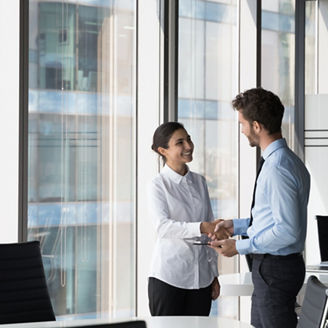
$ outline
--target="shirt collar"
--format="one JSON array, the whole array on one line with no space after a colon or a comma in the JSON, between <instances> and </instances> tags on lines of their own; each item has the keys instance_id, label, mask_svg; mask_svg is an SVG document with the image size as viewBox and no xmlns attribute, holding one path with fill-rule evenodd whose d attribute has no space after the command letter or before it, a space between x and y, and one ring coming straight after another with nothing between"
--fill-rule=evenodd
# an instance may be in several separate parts
<instances>
[{"instance_id":1,"label":"shirt collar","mask_svg":"<svg viewBox=\"0 0 328 328\"><path fill-rule=\"evenodd\" d=\"M172 169L167 165L166 165L162 168L161 173L166 176L167 176L174 182L178 184L180 183L182 179L187 178L185 179L191 180L191 177L189 168L187 165L187 173L183 176L179 174Z\"/></svg>"},{"instance_id":2,"label":"shirt collar","mask_svg":"<svg viewBox=\"0 0 328 328\"><path fill-rule=\"evenodd\" d=\"M285 138L281 138L279 139L274 141L270 144L267 147L264 151L263 150L262 156L264 159L265 160L274 152L280 148L284 148L288 146L287 145Z\"/></svg>"}]
</instances>

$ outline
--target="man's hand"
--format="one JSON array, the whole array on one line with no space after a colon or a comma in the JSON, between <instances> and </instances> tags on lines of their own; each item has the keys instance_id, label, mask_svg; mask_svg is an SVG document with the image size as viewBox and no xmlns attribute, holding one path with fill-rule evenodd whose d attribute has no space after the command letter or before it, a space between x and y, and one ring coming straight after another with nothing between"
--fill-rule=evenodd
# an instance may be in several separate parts
<instances>
[{"instance_id":1,"label":"man's hand","mask_svg":"<svg viewBox=\"0 0 328 328\"><path fill-rule=\"evenodd\" d=\"M211 296L213 301L214 300L215 300L219 297L220 293L220 285L218 280L217 277L215 277L211 285L212 291Z\"/></svg>"},{"instance_id":2,"label":"man's hand","mask_svg":"<svg viewBox=\"0 0 328 328\"><path fill-rule=\"evenodd\" d=\"M234 231L233 225L233 221L231 220L224 220L220 219L213 222L217 222L215 227L213 233L208 233L208 237L212 239L213 241L216 240L229 239L227 238L231 237Z\"/></svg>"},{"instance_id":3,"label":"man's hand","mask_svg":"<svg viewBox=\"0 0 328 328\"><path fill-rule=\"evenodd\" d=\"M222 220L216 224L216 228L215 226L214 232L216 232L223 228L229 231L230 235L233 235L234 231L233 222L233 220L229 219L231 220Z\"/></svg>"},{"instance_id":4,"label":"man's hand","mask_svg":"<svg viewBox=\"0 0 328 328\"><path fill-rule=\"evenodd\" d=\"M214 249L217 253L227 257L231 257L237 254L238 254L238 252L236 248L236 240L232 239L228 239L224 240L215 240L210 243L210 247Z\"/></svg>"},{"instance_id":5,"label":"man's hand","mask_svg":"<svg viewBox=\"0 0 328 328\"><path fill-rule=\"evenodd\" d=\"M207 234L208 236L212 236L214 233L214 231L220 222L222 222L225 220L219 219L216 220L211 222L202 222L200 226L201 233ZM230 237L230 234L228 230L222 227L221 229L220 227L216 233L216 239L226 239Z\"/></svg>"}]
</instances>

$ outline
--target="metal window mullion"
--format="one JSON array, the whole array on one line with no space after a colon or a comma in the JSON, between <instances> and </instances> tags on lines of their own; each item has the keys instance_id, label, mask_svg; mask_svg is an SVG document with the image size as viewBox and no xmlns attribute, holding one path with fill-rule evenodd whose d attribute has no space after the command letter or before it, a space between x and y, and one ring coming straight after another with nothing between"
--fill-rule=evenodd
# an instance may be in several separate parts
<instances>
[{"instance_id":1,"label":"metal window mullion","mask_svg":"<svg viewBox=\"0 0 328 328\"><path fill-rule=\"evenodd\" d=\"M164 109L164 122L177 120L178 102L178 50L179 46L178 41L179 4L179 1L164 0L164 49Z\"/></svg>"},{"instance_id":2,"label":"metal window mullion","mask_svg":"<svg viewBox=\"0 0 328 328\"><path fill-rule=\"evenodd\" d=\"M262 74L262 64L261 66L262 60L262 8L262 0L257 0L256 9L256 24L257 28L256 33L256 87L261 87L262 79L261 80ZM260 147L256 147L256 173L258 170L259 160L261 156L261 151Z\"/></svg>"},{"instance_id":3,"label":"metal window mullion","mask_svg":"<svg viewBox=\"0 0 328 328\"><path fill-rule=\"evenodd\" d=\"M20 56L19 69L19 76L20 74L19 83L19 163L18 210L18 241L22 242L27 240L27 213L28 191L27 183L28 181L28 46L29 42L28 38L29 34L29 1L24 0L20 0L20 47L19 52Z\"/></svg>"},{"instance_id":4,"label":"metal window mullion","mask_svg":"<svg viewBox=\"0 0 328 328\"><path fill-rule=\"evenodd\" d=\"M295 151L298 156L304 161L304 145L305 103L305 0L296 0L295 3Z\"/></svg>"}]
</instances>

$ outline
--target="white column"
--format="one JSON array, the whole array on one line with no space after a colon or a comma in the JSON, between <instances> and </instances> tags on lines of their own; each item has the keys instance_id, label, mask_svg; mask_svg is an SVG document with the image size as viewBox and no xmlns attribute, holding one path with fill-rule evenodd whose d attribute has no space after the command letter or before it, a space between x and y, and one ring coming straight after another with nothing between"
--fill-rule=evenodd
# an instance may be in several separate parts
<instances>
[{"instance_id":1,"label":"white column","mask_svg":"<svg viewBox=\"0 0 328 328\"><path fill-rule=\"evenodd\" d=\"M0 147L1 151L0 172L0 180L1 184L0 193L0 206L1 210L0 221L0 243L18 241L18 171L19 149L19 27L20 23L19 18L19 0L12 0L10 1L0 1L0 42L1 46L0 57L1 68L0 91L1 107L0 116Z\"/></svg>"},{"instance_id":2,"label":"white column","mask_svg":"<svg viewBox=\"0 0 328 328\"><path fill-rule=\"evenodd\" d=\"M162 47L163 37L159 21L159 1L155 0L149 0L145 1L139 1L138 16L138 118L137 127L138 125L137 139L137 199L138 205L137 220L137 316L150 315L148 307L147 280L153 250L155 242L155 233L151 218L148 213L148 201L147 196L148 186L153 177L157 174L159 169L158 156L151 150L152 138L153 133L162 120L162 86L159 84L162 76L162 57L160 54Z\"/></svg>"},{"instance_id":3,"label":"white column","mask_svg":"<svg viewBox=\"0 0 328 328\"><path fill-rule=\"evenodd\" d=\"M256 8L256 0L252 0L244 1L240 0L240 91L242 92L248 89L256 87L256 64L257 60L256 55ZM240 150L239 154L240 176L239 180L240 196L239 202L240 210L240 217L249 217L254 183L256 174L256 148L251 148L246 137L240 133ZM240 297L240 320L246 322L250 322L250 306L251 304L250 297ZM245 272L249 270L244 256L240 256L240 272Z\"/></svg>"}]
</instances>

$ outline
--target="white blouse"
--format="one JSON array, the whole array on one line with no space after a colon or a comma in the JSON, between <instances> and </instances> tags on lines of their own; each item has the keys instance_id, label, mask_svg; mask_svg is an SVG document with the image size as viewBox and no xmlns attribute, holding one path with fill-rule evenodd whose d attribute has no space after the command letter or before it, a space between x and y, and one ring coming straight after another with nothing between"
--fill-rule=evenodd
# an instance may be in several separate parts
<instances>
[{"instance_id":1,"label":"white blouse","mask_svg":"<svg viewBox=\"0 0 328 328\"><path fill-rule=\"evenodd\" d=\"M152 181L149 198L150 211L151 217L155 225L157 235L157 239L153 255L150 276L158 279L176 287L187 289L197 289L209 286L218 274L217 261L217 256L216 252L207 246L192 245L192 239L201 237L200 226L201 222L206 221L213 221L213 216L206 182L204 177L189 170L184 177L177 173L168 166L164 166L160 173Z\"/></svg>"}]
</instances>

